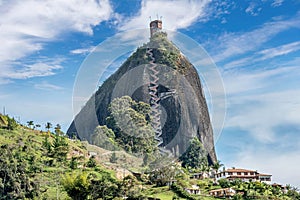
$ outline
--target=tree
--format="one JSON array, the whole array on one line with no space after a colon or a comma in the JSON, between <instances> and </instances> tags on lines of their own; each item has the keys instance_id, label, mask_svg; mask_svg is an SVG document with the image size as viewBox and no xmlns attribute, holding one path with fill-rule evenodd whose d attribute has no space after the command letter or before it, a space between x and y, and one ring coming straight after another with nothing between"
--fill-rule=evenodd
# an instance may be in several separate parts
<instances>
[{"instance_id":1,"label":"tree","mask_svg":"<svg viewBox=\"0 0 300 200\"><path fill-rule=\"evenodd\" d=\"M112 163L116 163L118 159L116 155L115 151L114 151L111 156L110 159L111 164Z\"/></svg>"},{"instance_id":2,"label":"tree","mask_svg":"<svg viewBox=\"0 0 300 200\"><path fill-rule=\"evenodd\" d=\"M90 185L91 196L90 194L91 199L102 199L111 200L115 198L116 197L120 196L120 186L119 188L120 183L116 180L116 178L112 176L112 174L104 170L100 172L100 176L97 175L92 173L90 174L91 180L91 187Z\"/></svg>"},{"instance_id":3,"label":"tree","mask_svg":"<svg viewBox=\"0 0 300 200\"><path fill-rule=\"evenodd\" d=\"M64 188L70 197L74 200L81 200L88 199L88 197L91 191L90 189L91 181L89 178L89 174L88 174L84 172L79 174L73 173L64 175L61 181Z\"/></svg>"},{"instance_id":4,"label":"tree","mask_svg":"<svg viewBox=\"0 0 300 200\"><path fill-rule=\"evenodd\" d=\"M33 180L34 176L33 175L29 175L27 170L28 168L28 163L25 158L23 154L19 151L20 149L15 146L5 145L0 146L0 199L34 199L39 196L40 191L39 190L39 185Z\"/></svg>"},{"instance_id":5,"label":"tree","mask_svg":"<svg viewBox=\"0 0 300 200\"><path fill-rule=\"evenodd\" d=\"M49 140L49 136L45 136L44 139L43 144L42 142L42 146L46 151L48 156L49 155L52 153L52 145L50 141Z\"/></svg>"},{"instance_id":6,"label":"tree","mask_svg":"<svg viewBox=\"0 0 300 200\"><path fill-rule=\"evenodd\" d=\"M225 179L219 179L218 181L219 185L223 188L227 188L230 187L230 183L227 179L223 178Z\"/></svg>"},{"instance_id":7,"label":"tree","mask_svg":"<svg viewBox=\"0 0 300 200\"><path fill-rule=\"evenodd\" d=\"M119 148L118 145L115 140L115 135L113 131L105 125L103 126L97 126L94 131L94 133L91 137L92 144L96 145L100 147L111 151L116 150Z\"/></svg>"},{"instance_id":8,"label":"tree","mask_svg":"<svg viewBox=\"0 0 300 200\"><path fill-rule=\"evenodd\" d=\"M76 157L72 157L70 163L70 168L73 169L77 169L78 164L77 159Z\"/></svg>"},{"instance_id":9,"label":"tree","mask_svg":"<svg viewBox=\"0 0 300 200\"><path fill-rule=\"evenodd\" d=\"M34 125L34 123L31 119L31 121L27 121L28 127L32 129L33 129Z\"/></svg>"},{"instance_id":10,"label":"tree","mask_svg":"<svg viewBox=\"0 0 300 200\"><path fill-rule=\"evenodd\" d=\"M47 130L49 134L51 127L52 129L52 124L49 122L47 122L45 126L45 127Z\"/></svg>"},{"instance_id":11,"label":"tree","mask_svg":"<svg viewBox=\"0 0 300 200\"><path fill-rule=\"evenodd\" d=\"M143 102L136 102L132 100L129 96L124 96L120 98L116 98L110 103L109 110L110 114L106 120L107 122L107 126L112 129L115 134L116 139L119 143L126 151L130 151L134 153L151 153L157 150L156 145L157 143L154 139L155 134L152 127L151 127L149 114L151 110L150 105Z\"/></svg>"},{"instance_id":12,"label":"tree","mask_svg":"<svg viewBox=\"0 0 300 200\"><path fill-rule=\"evenodd\" d=\"M150 181L158 186L165 186L178 176L181 175L182 171L176 164L177 163L171 163L171 164L163 166L160 167L150 172Z\"/></svg>"},{"instance_id":13,"label":"tree","mask_svg":"<svg viewBox=\"0 0 300 200\"><path fill-rule=\"evenodd\" d=\"M127 197L129 199L145 199L141 197L143 196L142 195L140 191L138 180L134 176L130 175L124 177L119 187L119 191L120 190L123 197Z\"/></svg>"},{"instance_id":14,"label":"tree","mask_svg":"<svg viewBox=\"0 0 300 200\"><path fill-rule=\"evenodd\" d=\"M67 154L69 150L68 142L67 142L65 137L59 136L61 135L56 134L52 145L53 147L53 156L59 161L65 161L67 157Z\"/></svg>"},{"instance_id":15,"label":"tree","mask_svg":"<svg viewBox=\"0 0 300 200\"><path fill-rule=\"evenodd\" d=\"M40 124L36 124L35 127L40 128L42 126Z\"/></svg>"},{"instance_id":16,"label":"tree","mask_svg":"<svg viewBox=\"0 0 300 200\"><path fill-rule=\"evenodd\" d=\"M225 166L220 162L222 161L217 160L219 161L217 161L212 165L212 169L214 169L215 173L217 173L219 169L223 166Z\"/></svg>"},{"instance_id":17,"label":"tree","mask_svg":"<svg viewBox=\"0 0 300 200\"><path fill-rule=\"evenodd\" d=\"M87 163L87 167L88 167L92 168L97 166L97 162L96 161L95 156L91 156L88 161Z\"/></svg>"},{"instance_id":18,"label":"tree","mask_svg":"<svg viewBox=\"0 0 300 200\"><path fill-rule=\"evenodd\" d=\"M18 126L18 124L14 118L11 118L7 116L7 121L8 123L7 128L10 130L15 130Z\"/></svg>"},{"instance_id":19,"label":"tree","mask_svg":"<svg viewBox=\"0 0 300 200\"><path fill-rule=\"evenodd\" d=\"M61 136L62 133L60 124L57 124L54 129L55 129L56 136L57 135Z\"/></svg>"},{"instance_id":20,"label":"tree","mask_svg":"<svg viewBox=\"0 0 300 200\"><path fill-rule=\"evenodd\" d=\"M203 146L199 140L199 139L195 137L196 138L192 139L188 148L185 153L182 154L179 159L182 161L182 166L186 168L198 169L203 165L207 165L207 154Z\"/></svg>"}]
</instances>

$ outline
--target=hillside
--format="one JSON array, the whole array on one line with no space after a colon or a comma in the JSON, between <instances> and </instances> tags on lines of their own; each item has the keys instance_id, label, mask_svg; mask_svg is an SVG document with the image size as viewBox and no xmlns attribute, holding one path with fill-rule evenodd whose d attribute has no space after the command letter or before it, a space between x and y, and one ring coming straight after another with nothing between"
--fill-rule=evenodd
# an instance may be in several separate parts
<instances>
[{"instance_id":1,"label":"hillside","mask_svg":"<svg viewBox=\"0 0 300 200\"><path fill-rule=\"evenodd\" d=\"M108 199L113 199L123 196L123 192L128 196L138 196L144 199L147 197L159 197L162 199L172 199L176 194L168 187L161 185L159 188L149 181L149 175L142 176L142 179L136 179L131 173L144 163L141 159L128 154L124 151L109 151L83 141L67 139L59 129L55 129L55 134L50 131L42 131L19 125L16 123L12 131L5 128L0 129L0 187L1 195L0 199L91 199L94 194L90 191L97 190ZM85 188L75 188L68 190L68 185L72 186L77 185ZM111 187L111 191L107 190L107 194L102 187L104 183L108 189ZM126 180L130 181L131 185L124 185ZM70 194L75 192L78 196L71 197ZM117 194L115 188L120 188ZM115 159L112 161L113 154L115 154ZM84 190L87 195L84 197Z\"/></svg>"},{"instance_id":2,"label":"hillside","mask_svg":"<svg viewBox=\"0 0 300 200\"><path fill-rule=\"evenodd\" d=\"M260 182L245 183L238 180L231 182L222 179L215 183L213 178L195 178L194 175L206 174L220 168L220 164L211 169L207 164L203 163L188 170L180 165L193 166L189 158L181 163L174 162L153 170L142 169L144 161L122 150L114 151L109 151L83 141L68 139L60 130L59 124L54 129L55 134L49 130L53 130L48 126L49 131L42 131L19 125L6 115L9 128L0 128L0 199L72 199L76 200L93 199L122 199L126 197L130 199L149 199L154 198L163 200L180 199L207 199L216 199L209 195L209 191L230 187L240 192L233 196L234 199L282 199L289 200L300 199L300 195L291 186L285 193L278 187L271 186ZM197 146L202 144L195 138L184 156L191 158L190 154L196 156ZM189 194L188 190L196 191L200 194Z\"/></svg>"}]
</instances>

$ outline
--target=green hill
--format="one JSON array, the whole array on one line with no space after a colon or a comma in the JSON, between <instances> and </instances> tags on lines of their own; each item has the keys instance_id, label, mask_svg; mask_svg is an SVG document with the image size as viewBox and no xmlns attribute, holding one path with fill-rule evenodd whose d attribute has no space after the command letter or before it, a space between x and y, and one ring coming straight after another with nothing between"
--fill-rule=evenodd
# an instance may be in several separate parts
<instances>
[{"instance_id":1,"label":"green hill","mask_svg":"<svg viewBox=\"0 0 300 200\"><path fill-rule=\"evenodd\" d=\"M111 152L78 140L71 140L64 136L62 132L58 134L30 129L30 128L19 125L12 130L5 128L0 129L0 199L58 199L70 199L65 187L63 185L63 180L68 174L77 175L91 174L96 177L101 177L104 174L114 181L118 181L117 177L122 178L117 171L120 171L118 163L112 164L109 163ZM126 158L131 156L123 152L118 153ZM95 158L89 155L89 151L96 152ZM128 170L124 175L129 175ZM96 182L96 178L92 179ZM115 171L109 170L114 169Z\"/></svg>"},{"instance_id":2,"label":"green hill","mask_svg":"<svg viewBox=\"0 0 300 200\"><path fill-rule=\"evenodd\" d=\"M0 129L0 199L101 199L103 196L106 199L116 199L121 198L125 195L134 199L153 197L163 199L172 199L176 194L168 187L164 185L170 179L158 180L164 184L159 185L156 184L157 179L148 174L138 173L142 172L143 160L127 153L121 150L117 151L109 151L94 145L90 145L87 141L72 140L67 138L59 129L55 129L56 134L46 131L34 130L28 127L17 125L10 130L6 127ZM161 175L170 171L166 169ZM137 178L132 175L133 172ZM184 175L186 179L189 176Z\"/></svg>"},{"instance_id":3,"label":"green hill","mask_svg":"<svg viewBox=\"0 0 300 200\"><path fill-rule=\"evenodd\" d=\"M208 172L210 169L208 165L202 165L193 169L193 170L182 167L180 162L172 162L152 169L144 165L144 160L127 153L120 149L117 151L111 151L89 144L85 141L73 140L68 138L60 130L59 124L55 129L55 132L35 130L31 128L17 124L12 118L5 116L8 122L7 126L0 128L0 200L9 199L73 199L77 200L92 199L126 199L159 199L163 200L180 199L216 199L208 195L210 190L230 187L241 193L233 196L233 199L284 199L289 200L300 199L300 196L296 189L291 187L284 193L280 188L271 186L260 182L246 183L239 181L229 182L225 180L214 183L213 179L196 179L190 178L193 173L199 173ZM186 190L188 188L197 188L200 194L196 195L189 194ZM197 142L194 142L186 154L187 158L197 148L193 148L193 145L197 147Z\"/></svg>"}]
</instances>

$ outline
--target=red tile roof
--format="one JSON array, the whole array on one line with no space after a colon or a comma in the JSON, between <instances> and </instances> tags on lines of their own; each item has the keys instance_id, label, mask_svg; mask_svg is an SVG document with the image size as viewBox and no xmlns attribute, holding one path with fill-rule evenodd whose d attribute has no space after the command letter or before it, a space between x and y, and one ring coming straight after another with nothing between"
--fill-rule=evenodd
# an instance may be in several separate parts
<instances>
[{"instance_id":1,"label":"red tile roof","mask_svg":"<svg viewBox=\"0 0 300 200\"><path fill-rule=\"evenodd\" d=\"M244 169L229 169L225 170L225 172L256 172L256 171Z\"/></svg>"},{"instance_id":2,"label":"red tile roof","mask_svg":"<svg viewBox=\"0 0 300 200\"><path fill-rule=\"evenodd\" d=\"M253 175L246 176L244 175L236 175L232 176L228 176L227 178L244 178L248 179L259 178L257 176Z\"/></svg>"},{"instance_id":3,"label":"red tile roof","mask_svg":"<svg viewBox=\"0 0 300 200\"><path fill-rule=\"evenodd\" d=\"M258 175L261 176L271 176L273 175L259 173Z\"/></svg>"}]
</instances>

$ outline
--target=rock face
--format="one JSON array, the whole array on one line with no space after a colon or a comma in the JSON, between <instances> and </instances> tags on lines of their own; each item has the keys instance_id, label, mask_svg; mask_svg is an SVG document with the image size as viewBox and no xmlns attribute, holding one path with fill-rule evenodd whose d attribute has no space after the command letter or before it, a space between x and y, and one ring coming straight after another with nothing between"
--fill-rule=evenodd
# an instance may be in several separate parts
<instances>
[{"instance_id":1,"label":"rock face","mask_svg":"<svg viewBox=\"0 0 300 200\"><path fill-rule=\"evenodd\" d=\"M156 63L158 66L158 93L161 113L160 117L162 132L163 146L173 152L175 156L180 156L188 147L190 140L195 137L199 138L208 154L208 160L211 165L217 160L214 148L213 133L206 102L199 77L197 71L193 66L168 39L166 33L156 33L147 44L137 49L115 73L108 78L86 104L75 118L66 133L70 136L75 134L78 138L88 140L90 143L91 137L97 125L105 125L107 116L109 115L108 107L110 103L114 98L126 95L130 96L135 100L150 103L149 87L150 85L152 72L149 68L149 63L150 59L147 52L150 48Z\"/></svg>"}]
</instances>

